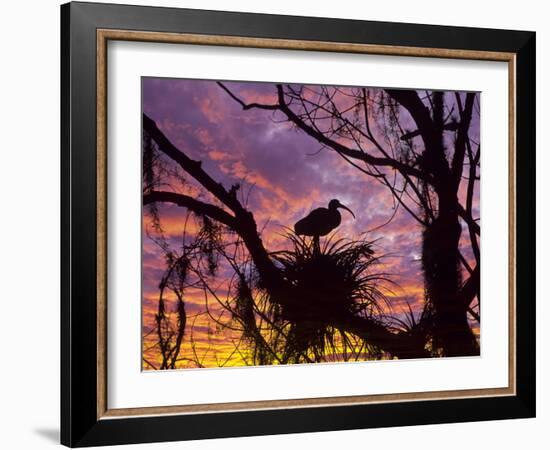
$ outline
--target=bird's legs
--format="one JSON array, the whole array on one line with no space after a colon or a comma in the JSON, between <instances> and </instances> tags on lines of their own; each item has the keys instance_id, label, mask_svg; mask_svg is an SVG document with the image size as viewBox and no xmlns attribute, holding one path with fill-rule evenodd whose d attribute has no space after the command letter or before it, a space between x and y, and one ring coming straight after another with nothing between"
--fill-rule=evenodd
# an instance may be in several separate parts
<instances>
[{"instance_id":1,"label":"bird's legs","mask_svg":"<svg viewBox=\"0 0 550 450\"><path fill-rule=\"evenodd\" d=\"M318 235L314 235L316 236L313 236L313 255L317 256L318 255L320 254L320 238Z\"/></svg>"}]
</instances>

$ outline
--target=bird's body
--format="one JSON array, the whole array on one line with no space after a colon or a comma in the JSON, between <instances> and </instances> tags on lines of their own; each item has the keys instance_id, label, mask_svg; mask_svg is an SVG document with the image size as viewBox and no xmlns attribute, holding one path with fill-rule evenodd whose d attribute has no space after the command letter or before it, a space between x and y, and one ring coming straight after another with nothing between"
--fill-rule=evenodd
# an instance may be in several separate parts
<instances>
[{"instance_id":1,"label":"bird's body","mask_svg":"<svg viewBox=\"0 0 550 450\"><path fill-rule=\"evenodd\" d=\"M312 211L304 218L298 221L294 226L295 233L298 235L311 236L317 239L321 236L325 236L340 225L341 221L341 216L337 208L343 208L347 210L355 217L352 211L337 200L330 200L328 208L317 208Z\"/></svg>"},{"instance_id":2,"label":"bird's body","mask_svg":"<svg viewBox=\"0 0 550 450\"><path fill-rule=\"evenodd\" d=\"M298 235L313 236L324 236L330 233L331 231L339 226L341 222L341 214L336 210L332 211L326 208L317 208L312 211L304 218L298 221L294 226L295 233Z\"/></svg>"}]
</instances>

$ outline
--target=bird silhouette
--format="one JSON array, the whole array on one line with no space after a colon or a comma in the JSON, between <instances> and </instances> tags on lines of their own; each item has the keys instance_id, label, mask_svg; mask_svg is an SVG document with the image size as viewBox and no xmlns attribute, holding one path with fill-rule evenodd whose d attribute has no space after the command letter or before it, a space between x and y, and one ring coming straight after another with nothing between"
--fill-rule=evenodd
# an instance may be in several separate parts
<instances>
[{"instance_id":1,"label":"bird silhouette","mask_svg":"<svg viewBox=\"0 0 550 450\"><path fill-rule=\"evenodd\" d=\"M314 239L314 248L319 249L319 237L327 235L341 224L341 216L337 208L343 208L350 212L355 219L355 215L351 210L336 199L329 201L328 208L323 207L314 209L305 217L295 223L294 230L297 235L312 236Z\"/></svg>"}]
</instances>

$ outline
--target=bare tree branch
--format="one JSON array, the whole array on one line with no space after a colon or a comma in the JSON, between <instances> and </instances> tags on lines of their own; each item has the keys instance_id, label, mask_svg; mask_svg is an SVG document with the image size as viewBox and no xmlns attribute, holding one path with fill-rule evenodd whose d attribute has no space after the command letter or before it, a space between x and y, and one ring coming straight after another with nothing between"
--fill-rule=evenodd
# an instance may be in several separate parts
<instances>
[{"instance_id":1,"label":"bare tree branch","mask_svg":"<svg viewBox=\"0 0 550 450\"><path fill-rule=\"evenodd\" d=\"M455 145L455 151L453 157L451 170L453 174L455 186L455 190L457 189L461 179L464 165L464 160L466 148L466 144L468 140L468 129L469 131L472 116L472 112L474 101L476 95L473 93L467 93L465 104L463 109L459 93L456 93L455 97L456 97L461 119L457 131L457 137Z\"/></svg>"},{"instance_id":2,"label":"bare tree branch","mask_svg":"<svg viewBox=\"0 0 550 450\"><path fill-rule=\"evenodd\" d=\"M256 223L252 214L241 205L236 196L225 189L222 184L215 181L202 169L200 161L194 161L173 145L168 139L158 128L155 122L143 113L143 128L155 141L160 150L182 167L185 171L199 182L205 188L235 213L234 220L230 221L230 227L241 236L254 261L256 266L268 288L277 293L283 286L283 280L278 270L275 266L263 244L258 232ZM222 216L219 208L210 205L209 212ZM228 214L222 218L228 220ZM185 199L186 205L191 203Z\"/></svg>"},{"instance_id":3,"label":"bare tree branch","mask_svg":"<svg viewBox=\"0 0 550 450\"><path fill-rule=\"evenodd\" d=\"M187 208L195 213L199 215L206 215L215 220L216 220L233 229L237 227L235 218L224 210L216 206L202 202L186 195L174 192L158 191L151 191L143 195L143 205L147 205L155 202L170 203Z\"/></svg>"}]
</instances>

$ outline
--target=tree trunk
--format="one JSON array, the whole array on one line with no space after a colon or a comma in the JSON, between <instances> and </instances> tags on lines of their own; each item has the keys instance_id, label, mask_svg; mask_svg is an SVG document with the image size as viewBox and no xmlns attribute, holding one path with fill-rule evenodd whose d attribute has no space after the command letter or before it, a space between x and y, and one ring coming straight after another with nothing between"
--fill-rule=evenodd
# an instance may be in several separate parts
<instances>
[{"instance_id":1,"label":"tree trunk","mask_svg":"<svg viewBox=\"0 0 550 450\"><path fill-rule=\"evenodd\" d=\"M468 323L467 316L467 307L459 295L462 285L459 256L459 241L461 233L457 210L440 199L440 207L438 217L425 227L423 238L423 247L422 260L425 277L425 285L428 299L432 303L434 312L433 323L433 346L435 350L441 350L444 356L470 356L479 354L479 347Z\"/></svg>"}]
</instances>

